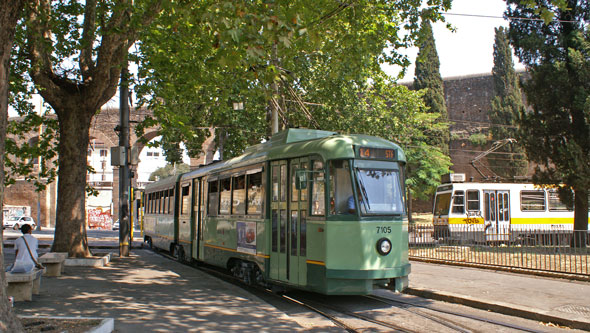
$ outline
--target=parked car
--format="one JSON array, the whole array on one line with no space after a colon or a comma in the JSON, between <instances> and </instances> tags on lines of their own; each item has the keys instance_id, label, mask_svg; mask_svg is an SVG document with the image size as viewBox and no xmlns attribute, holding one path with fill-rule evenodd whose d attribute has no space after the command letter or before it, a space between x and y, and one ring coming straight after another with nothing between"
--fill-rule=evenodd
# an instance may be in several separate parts
<instances>
[{"instance_id":1,"label":"parked car","mask_svg":"<svg viewBox=\"0 0 590 333\"><path fill-rule=\"evenodd\" d=\"M20 229L21 226L25 224L29 224L34 229L36 225L36 224L33 218L28 216L10 216L4 220L3 227L4 228L12 228L16 230Z\"/></svg>"},{"instance_id":2,"label":"parked car","mask_svg":"<svg viewBox=\"0 0 590 333\"><path fill-rule=\"evenodd\" d=\"M112 225L112 230L119 230L119 219L117 219Z\"/></svg>"}]
</instances>

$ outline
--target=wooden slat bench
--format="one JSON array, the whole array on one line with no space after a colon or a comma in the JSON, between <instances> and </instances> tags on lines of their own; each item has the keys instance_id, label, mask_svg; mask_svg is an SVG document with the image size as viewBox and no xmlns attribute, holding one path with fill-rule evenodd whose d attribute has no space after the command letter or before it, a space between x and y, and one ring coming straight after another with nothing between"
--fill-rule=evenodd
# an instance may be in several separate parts
<instances>
[{"instance_id":1,"label":"wooden slat bench","mask_svg":"<svg viewBox=\"0 0 590 333\"><path fill-rule=\"evenodd\" d=\"M45 266L45 271L44 275L54 277L61 276L61 274L64 270L65 265L64 264L66 258L67 258L68 254L64 252L48 252L39 257L39 262Z\"/></svg>"},{"instance_id":2,"label":"wooden slat bench","mask_svg":"<svg viewBox=\"0 0 590 333\"><path fill-rule=\"evenodd\" d=\"M32 301L32 294L38 295L40 290L41 277L44 271L36 268L30 272L24 273L16 273L6 272L6 279L8 283L7 292L7 296L13 296L15 301Z\"/></svg>"}]
</instances>

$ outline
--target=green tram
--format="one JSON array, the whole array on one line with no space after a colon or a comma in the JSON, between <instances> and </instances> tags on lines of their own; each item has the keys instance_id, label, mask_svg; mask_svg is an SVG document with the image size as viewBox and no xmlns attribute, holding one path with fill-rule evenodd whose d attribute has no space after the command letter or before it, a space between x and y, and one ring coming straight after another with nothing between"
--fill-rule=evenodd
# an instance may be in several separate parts
<instances>
[{"instance_id":1,"label":"green tram","mask_svg":"<svg viewBox=\"0 0 590 333\"><path fill-rule=\"evenodd\" d=\"M149 245L169 251L181 261L197 261L225 268L248 283L257 283L285 289L301 289L333 295L368 294L375 288L387 288L400 291L407 287L410 268L408 257L408 224L404 193L404 175L405 155L398 145L380 138L363 135L342 135L332 132L303 129L291 129L275 134L269 141L249 148L240 156L205 166L184 174L149 184L145 189L144 239Z\"/></svg>"}]
</instances>

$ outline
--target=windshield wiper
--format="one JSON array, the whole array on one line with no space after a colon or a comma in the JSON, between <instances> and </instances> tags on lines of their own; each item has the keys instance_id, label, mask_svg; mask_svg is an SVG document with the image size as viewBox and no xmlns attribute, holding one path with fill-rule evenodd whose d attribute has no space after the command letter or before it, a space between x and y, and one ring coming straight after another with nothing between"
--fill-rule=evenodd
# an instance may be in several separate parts
<instances>
[{"instance_id":1,"label":"windshield wiper","mask_svg":"<svg viewBox=\"0 0 590 333\"><path fill-rule=\"evenodd\" d=\"M357 178L358 178L361 191L361 195L363 196L362 204L364 205L365 209L366 212L370 211L370 204L368 201L368 197L364 183L360 173L360 169L357 168Z\"/></svg>"}]
</instances>

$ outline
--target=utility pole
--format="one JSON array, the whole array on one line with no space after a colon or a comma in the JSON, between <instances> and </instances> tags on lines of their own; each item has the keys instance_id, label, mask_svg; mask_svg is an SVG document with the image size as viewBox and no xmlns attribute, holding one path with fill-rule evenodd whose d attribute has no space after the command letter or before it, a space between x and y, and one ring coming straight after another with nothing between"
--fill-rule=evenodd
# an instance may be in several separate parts
<instances>
[{"instance_id":1,"label":"utility pole","mask_svg":"<svg viewBox=\"0 0 590 333\"><path fill-rule=\"evenodd\" d=\"M121 73L120 96L120 108L119 147L123 152L124 157L119 169L119 220L120 224L119 231L119 251L120 257L129 256L130 240L129 205L129 161L130 157L129 140L129 104L128 71L127 62L125 61Z\"/></svg>"},{"instance_id":2,"label":"utility pole","mask_svg":"<svg viewBox=\"0 0 590 333\"><path fill-rule=\"evenodd\" d=\"M279 88L275 78L272 84L272 88L271 107L271 135L277 134L279 130L278 111L278 104ZM272 62L275 66L278 72L278 56L277 45L278 44L274 43L272 51Z\"/></svg>"}]
</instances>

